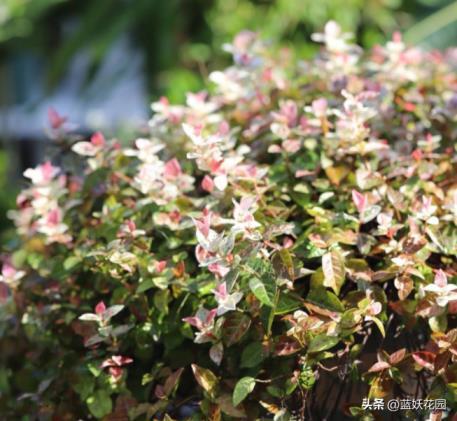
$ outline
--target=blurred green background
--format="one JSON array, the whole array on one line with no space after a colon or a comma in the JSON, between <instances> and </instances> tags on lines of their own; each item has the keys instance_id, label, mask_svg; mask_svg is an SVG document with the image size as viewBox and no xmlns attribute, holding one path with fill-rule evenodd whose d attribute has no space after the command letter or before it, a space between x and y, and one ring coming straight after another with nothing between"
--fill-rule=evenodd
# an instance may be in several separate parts
<instances>
[{"instance_id":1,"label":"blurred green background","mask_svg":"<svg viewBox=\"0 0 457 421\"><path fill-rule=\"evenodd\" d=\"M134 43L144 54L149 100L165 93L173 101L182 100L185 90L202 88L202 78L207 68L227 64L227 58L221 54L221 45L243 29L258 31L265 37L293 45L299 54L309 56L315 47L309 43L309 34L322 28L326 21L333 18L346 29L355 33L358 43L367 47L383 41L395 30L402 30L411 43L443 48L452 45L457 35L457 2L445 0L192 0L0 0L0 60L4 61L12 54L25 51L46 57L47 88L54 89L67 70L72 58L83 49L88 49L93 73L121 34L131 34ZM71 21L75 27L69 35L65 33L64 23Z\"/></svg>"},{"instance_id":2,"label":"blurred green background","mask_svg":"<svg viewBox=\"0 0 457 421\"><path fill-rule=\"evenodd\" d=\"M404 32L407 42L435 48L445 48L454 44L457 37L457 1L439 0L103 0L0 0L0 232L7 226L6 209L12 206L18 186L17 177L26 166L33 165L42 157L45 144L46 109L55 102L64 110L57 109L75 119L84 131L103 129L120 136L127 135L119 123L121 113L132 113L131 124L147 120L150 102L165 94L172 102L184 101L186 91L204 89L206 75L213 69L228 65L229 58L220 47L242 29L258 31L266 38L291 46L299 57L310 57L317 48L309 42L310 34L322 28L326 21L333 19L355 34L357 42L366 47L385 41L395 29ZM130 102L122 106L127 97Z\"/></svg>"}]
</instances>

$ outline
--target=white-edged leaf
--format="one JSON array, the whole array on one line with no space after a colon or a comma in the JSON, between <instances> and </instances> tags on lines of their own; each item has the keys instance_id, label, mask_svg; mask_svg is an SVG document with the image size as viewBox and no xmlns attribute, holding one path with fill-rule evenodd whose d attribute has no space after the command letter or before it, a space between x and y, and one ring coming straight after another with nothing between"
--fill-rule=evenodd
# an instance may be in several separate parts
<instances>
[{"instance_id":1,"label":"white-edged leaf","mask_svg":"<svg viewBox=\"0 0 457 421\"><path fill-rule=\"evenodd\" d=\"M98 322L100 319L101 318L97 315L92 313L85 313L79 317L79 320L86 321L94 321Z\"/></svg>"},{"instance_id":2,"label":"white-edged leaf","mask_svg":"<svg viewBox=\"0 0 457 421\"><path fill-rule=\"evenodd\" d=\"M374 219L380 213L381 209L381 207L377 205L373 205L364 210L362 214L360 215L360 219L362 223L366 223Z\"/></svg>"},{"instance_id":3,"label":"white-edged leaf","mask_svg":"<svg viewBox=\"0 0 457 421\"><path fill-rule=\"evenodd\" d=\"M116 315L121 311L124 309L124 305L115 305L106 309L102 314L102 318L105 320L109 320Z\"/></svg>"},{"instance_id":4,"label":"white-edged leaf","mask_svg":"<svg viewBox=\"0 0 457 421\"><path fill-rule=\"evenodd\" d=\"M85 342L85 346L88 347L89 347L104 341L105 339L105 338L101 336L96 334L91 337Z\"/></svg>"}]
</instances>

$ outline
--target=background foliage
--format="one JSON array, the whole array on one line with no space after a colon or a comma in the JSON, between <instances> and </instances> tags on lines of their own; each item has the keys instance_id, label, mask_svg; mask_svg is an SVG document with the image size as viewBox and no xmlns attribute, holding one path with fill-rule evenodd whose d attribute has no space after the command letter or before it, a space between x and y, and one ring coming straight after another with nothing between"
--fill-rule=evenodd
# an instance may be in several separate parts
<instances>
[{"instance_id":1,"label":"background foliage","mask_svg":"<svg viewBox=\"0 0 457 421\"><path fill-rule=\"evenodd\" d=\"M95 69L119 35L126 32L132 33L136 46L145 52L150 99L164 93L173 101L182 100L186 90L201 88L208 67L215 68L227 64L227 58L221 54L220 46L243 29L259 31L264 38L283 42L287 45L292 45L300 56L310 56L316 49L306 41L310 35L330 19L337 19L345 29L355 33L358 44L369 47L384 40L396 29L407 30L407 40L415 44L423 43L439 47L450 46L456 34L457 3L449 0L325 0L316 2L311 0L174 0L167 1L150 0L6 0L0 7L0 49L4 58L20 50L29 50L49 58L48 77L49 87L54 86L66 71L70 60L80 49L88 49ZM74 22L75 29L68 35L63 27L63 22ZM414 24L425 20L420 26Z\"/></svg>"}]
</instances>

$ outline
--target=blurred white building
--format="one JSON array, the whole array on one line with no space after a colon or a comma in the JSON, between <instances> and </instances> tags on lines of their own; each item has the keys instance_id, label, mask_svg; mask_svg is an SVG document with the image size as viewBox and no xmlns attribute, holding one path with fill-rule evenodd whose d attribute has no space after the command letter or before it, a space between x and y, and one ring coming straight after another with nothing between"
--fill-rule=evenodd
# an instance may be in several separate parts
<instances>
[{"instance_id":1,"label":"blurred white building","mask_svg":"<svg viewBox=\"0 0 457 421\"><path fill-rule=\"evenodd\" d=\"M4 70L0 87L3 99L0 108L0 136L15 162L15 166L20 172L23 167L34 165L43 157L44 144L47 140L46 129L49 125L48 120L48 110L51 106L61 115L68 117L68 121L75 125L76 131L88 134L99 129L108 135L136 128L147 123L149 111L142 53L134 47L127 36L123 36L113 45L94 75L90 77L91 65L89 52L83 50L72 59L66 74L57 87L51 92L46 91L46 62L45 58L23 53L13 56Z\"/></svg>"}]
</instances>

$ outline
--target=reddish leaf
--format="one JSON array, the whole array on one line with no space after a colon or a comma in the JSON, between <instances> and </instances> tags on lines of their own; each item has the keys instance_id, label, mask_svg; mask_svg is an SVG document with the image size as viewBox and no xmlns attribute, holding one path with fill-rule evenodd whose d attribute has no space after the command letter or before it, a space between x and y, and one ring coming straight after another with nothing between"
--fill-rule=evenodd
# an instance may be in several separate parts
<instances>
[{"instance_id":1,"label":"reddish leaf","mask_svg":"<svg viewBox=\"0 0 457 421\"><path fill-rule=\"evenodd\" d=\"M168 396L172 393L178 383L184 368L180 368L174 372L169 376L165 382L164 387L164 393Z\"/></svg>"},{"instance_id":2,"label":"reddish leaf","mask_svg":"<svg viewBox=\"0 0 457 421\"><path fill-rule=\"evenodd\" d=\"M274 349L274 354L278 356L285 356L290 355L298 351L302 348L298 342L292 338L284 335L279 338L279 341L275 344Z\"/></svg>"},{"instance_id":3,"label":"reddish leaf","mask_svg":"<svg viewBox=\"0 0 457 421\"><path fill-rule=\"evenodd\" d=\"M246 315L240 312L231 312L227 317L223 324L222 329L222 337L224 342L228 347L238 342L244 335L248 330L251 323L250 318Z\"/></svg>"},{"instance_id":4,"label":"reddish leaf","mask_svg":"<svg viewBox=\"0 0 457 421\"><path fill-rule=\"evenodd\" d=\"M388 362L382 361L378 361L367 371L371 373L378 372L379 372L390 368L391 366Z\"/></svg>"},{"instance_id":5,"label":"reddish leaf","mask_svg":"<svg viewBox=\"0 0 457 421\"><path fill-rule=\"evenodd\" d=\"M415 362L422 367L432 371L434 370L434 365L436 357L436 354L426 351L420 351L412 353L412 356Z\"/></svg>"},{"instance_id":6,"label":"reddish leaf","mask_svg":"<svg viewBox=\"0 0 457 421\"><path fill-rule=\"evenodd\" d=\"M399 363L405 358L406 354L406 349L404 348L401 349L391 354L389 358L389 361L391 365L395 365Z\"/></svg>"},{"instance_id":7,"label":"reddish leaf","mask_svg":"<svg viewBox=\"0 0 457 421\"><path fill-rule=\"evenodd\" d=\"M101 301L96 305L95 310L95 312L97 315L101 315L106 309L106 307L103 301Z\"/></svg>"}]
</instances>

